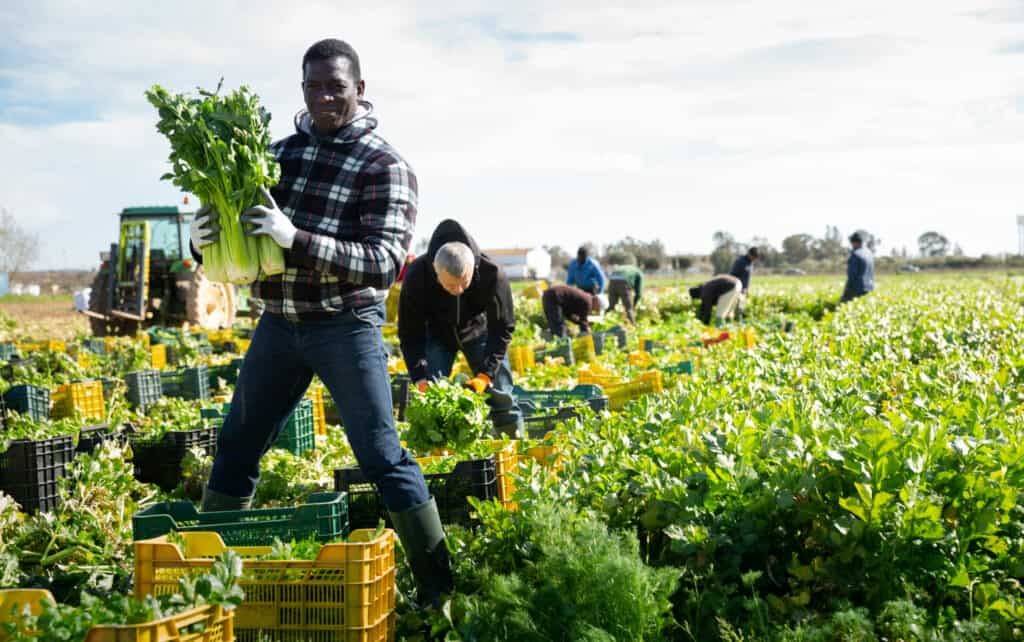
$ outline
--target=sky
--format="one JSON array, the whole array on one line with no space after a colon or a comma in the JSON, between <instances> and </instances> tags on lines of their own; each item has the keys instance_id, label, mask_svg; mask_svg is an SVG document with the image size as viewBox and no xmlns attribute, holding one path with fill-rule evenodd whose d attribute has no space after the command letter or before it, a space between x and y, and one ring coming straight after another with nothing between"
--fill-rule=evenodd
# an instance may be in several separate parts
<instances>
[{"instance_id":1,"label":"sky","mask_svg":"<svg viewBox=\"0 0 1024 642\"><path fill-rule=\"evenodd\" d=\"M919 233L936 229L969 254L1017 252L1016 219L1024 210L1024 0L859 0L844 2L706 0L517 2L274 2L14 0L0 11L0 205L42 241L38 268L90 268L117 234L116 212L125 206L181 203L177 187L158 179L166 170L167 142L153 129L157 118L142 93L154 83L175 91L247 84L271 111L274 138L290 135L293 115L301 108L301 55L310 44L326 36L346 39L359 53L367 91L380 122L378 130L412 164L421 185L416 237L426 237L444 217L462 221L483 247L577 246L586 240L601 245L626 237L661 240L672 253L708 253L715 230L725 230L741 241L761 236L777 246L791 233L823 235L828 224L845 234L863 228L882 238L882 254L904 247L914 254Z\"/></svg>"}]
</instances>

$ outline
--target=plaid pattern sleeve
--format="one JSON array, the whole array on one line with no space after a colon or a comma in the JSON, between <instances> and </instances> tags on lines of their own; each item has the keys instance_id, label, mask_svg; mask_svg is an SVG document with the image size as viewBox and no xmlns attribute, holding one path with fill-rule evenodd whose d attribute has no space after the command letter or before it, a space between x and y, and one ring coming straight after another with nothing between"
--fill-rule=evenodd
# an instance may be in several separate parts
<instances>
[{"instance_id":1,"label":"plaid pattern sleeve","mask_svg":"<svg viewBox=\"0 0 1024 642\"><path fill-rule=\"evenodd\" d=\"M416 178L410 167L403 161L385 157L365 169L363 183L356 201L358 209L358 226L363 231L359 240L345 240L330 236L301 230L297 232L290 256L295 265L335 276L345 283L380 289L385 289L395 282L411 242L416 215L417 185Z\"/></svg>"}]
</instances>

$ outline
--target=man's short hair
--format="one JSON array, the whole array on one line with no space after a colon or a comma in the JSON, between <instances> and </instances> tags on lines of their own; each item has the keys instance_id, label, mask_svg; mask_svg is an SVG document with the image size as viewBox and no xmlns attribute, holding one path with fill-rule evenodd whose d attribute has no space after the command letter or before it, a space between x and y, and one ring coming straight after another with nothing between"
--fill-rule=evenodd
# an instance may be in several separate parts
<instances>
[{"instance_id":1,"label":"man's short hair","mask_svg":"<svg viewBox=\"0 0 1024 642\"><path fill-rule=\"evenodd\" d=\"M859 232L855 232L849 237L849 241L852 243L862 243L863 241L862 237Z\"/></svg>"},{"instance_id":2,"label":"man's short hair","mask_svg":"<svg viewBox=\"0 0 1024 642\"><path fill-rule=\"evenodd\" d=\"M344 41L337 39L325 39L315 43L307 49L302 60L302 71L304 75L307 63L311 61L328 60L338 57L342 57L349 60L354 81L358 83L361 79L359 56L351 45Z\"/></svg>"},{"instance_id":3,"label":"man's short hair","mask_svg":"<svg viewBox=\"0 0 1024 642\"><path fill-rule=\"evenodd\" d=\"M589 256L589 252L586 246L580 246L577 251L577 258L581 258L585 259Z\"/></svg>"},{"instance_id":4,"label":"man's short hair","mask_svg":"<svg viewBox=\"0 0 1024 642\"><path fill-rule=\"evenodd\" d=\"M443 271L454 277L459 277L473 272L475 264L475 257L470 247L462 242L454 241L443 244L436 253L433 260L435 271L439 272Z\"/></svg>"},{"instance_id":5,"label":"man's short hair","mask_svg":"<svg viewBox=\"0 0 1024 642\"><path fill-rule=\"evenodd\" d=\"M754 247L750 247L747 252L748 257L753 258L759 258L759 251L757 247L756 246Z\"/></svg>"}]
</instances>

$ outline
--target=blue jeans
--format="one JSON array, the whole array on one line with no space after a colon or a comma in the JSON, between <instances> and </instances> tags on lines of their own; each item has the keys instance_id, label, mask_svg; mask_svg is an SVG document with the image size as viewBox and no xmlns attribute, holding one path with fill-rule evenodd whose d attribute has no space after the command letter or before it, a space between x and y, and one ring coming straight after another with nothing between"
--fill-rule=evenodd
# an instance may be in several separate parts
<instances>
[{"instance_id":1,"label":"blue jeans","mask_svg":"<svg viewBox=\"0 0 1024 642\"><path fill-rule=\"evenodd\" d=\"M490 385L495 393L488 396L488 403L491 409L490 418L496 427L503 428L508 432L522 433L524 424L521 411L512 393L513 381L507 353ZM427 379L448 378L451 373L456 354L434 339L428 334L426 343ZM479 372L484 361L488 355L487 348L487 334L479 338L463 343L462 349L468 363L474 373Z\"/></svg>"},{"instance_id":2,"label":"blue jeans","mask_svg":"<svg viewBox=\"0 0 1024 642\"><path fill-rule=\"evenodd\" d=\"M380 328L385 318L383 305L342 312L330 320L294 323L277 314L264 313L259 321L243 363L227 417L218 436L218 448L208 485L212 490L235 497L252 496L259 478L259 461L275 441L287 419L303 397L315 373L323 381L337 406L346 434L363 474L380 488L387 510L398 513L429 500L429 495L420 466L401 445L394 424L390 382Z\"/></svg>"}]
</instances>

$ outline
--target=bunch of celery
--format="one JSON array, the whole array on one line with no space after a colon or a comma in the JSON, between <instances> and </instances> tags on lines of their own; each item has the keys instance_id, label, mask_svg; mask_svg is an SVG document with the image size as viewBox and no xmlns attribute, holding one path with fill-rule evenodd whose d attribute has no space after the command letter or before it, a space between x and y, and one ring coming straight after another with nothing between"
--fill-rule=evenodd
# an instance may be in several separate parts
<instances>
[{"instance_id":1,"label":"bunch of celery","mask_svg":"<svg viewBox=\"0 0 1024 642\"><path fill-rule=\"evenodd\" d=\"M246 236L239 215L254 204L262 204L258 190L262 186L269 188L279 181L280 169L269 150L270 140L268 129L270 114L259 105L258 97L244 86L226 95L220 95L220 84L214 93L199 90L199 97L170 93L155 84L145 95L159 113L158 131L169 139L172 149L169 159L173 169L161 177L194 194L205 204L212 205L218 216L221 229L218 241L203 249L204 274L214 282L249 283L263 277L282 273L285 268L282 249L268 236Z\"/></svg>"}]
</instances>

